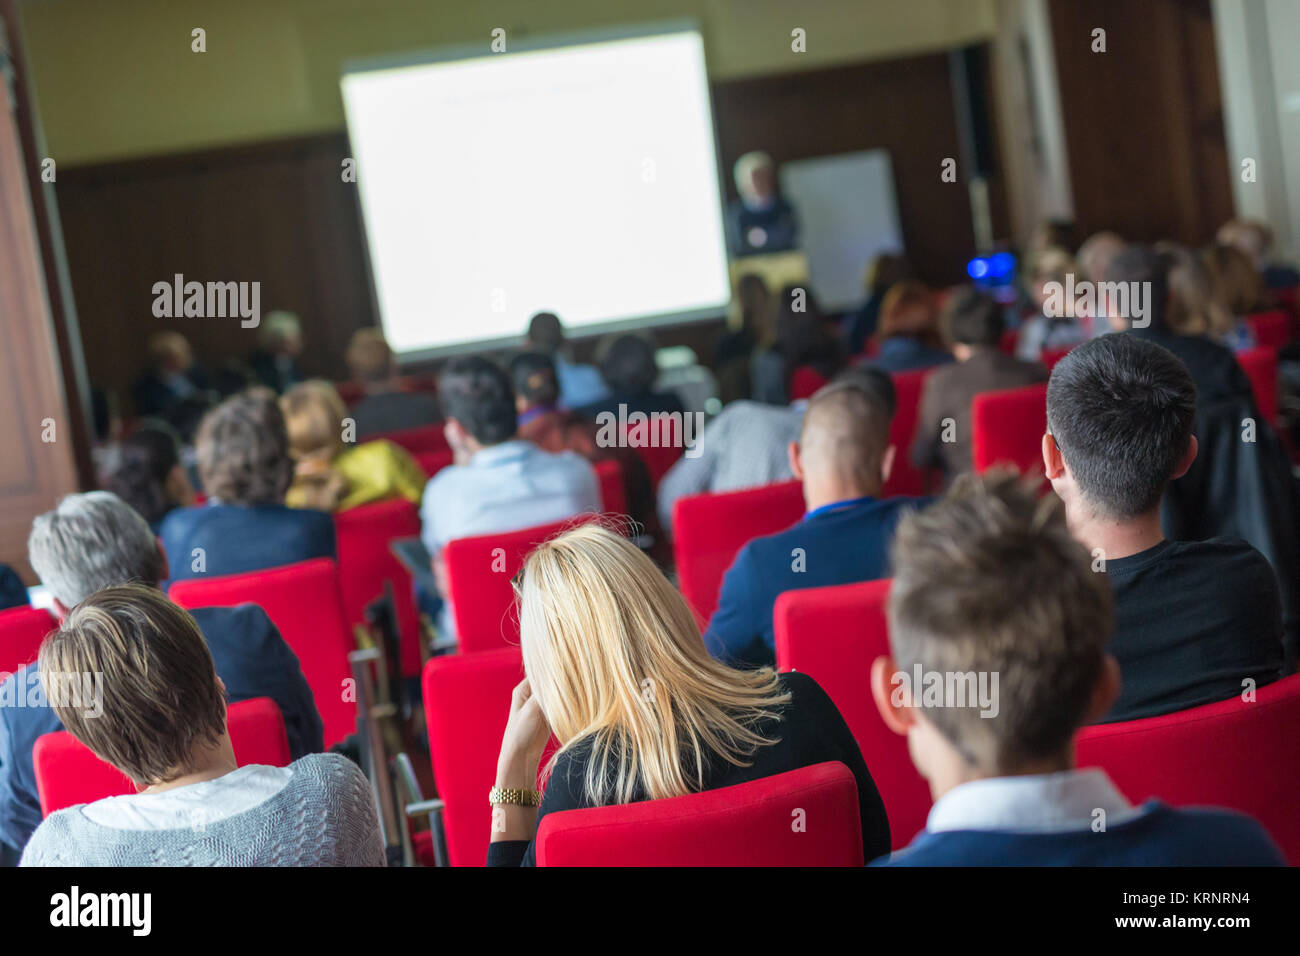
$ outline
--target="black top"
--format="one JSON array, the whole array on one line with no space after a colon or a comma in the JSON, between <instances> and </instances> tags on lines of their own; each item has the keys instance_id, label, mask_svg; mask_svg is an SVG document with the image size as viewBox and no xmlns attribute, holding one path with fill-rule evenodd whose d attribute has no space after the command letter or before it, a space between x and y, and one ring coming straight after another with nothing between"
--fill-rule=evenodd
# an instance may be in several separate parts
<instances>
[{"instance_id":1,"label":"black top","mask_svg":"<svg viewBox=\"0 0 1300 956\"><path fill-rule=\"evenodd\" d=\"M1242 692L1244 678L1252 678L1259 687L1278 679L1281 665L1282 633L1280 599L1276 579L1266 559L1246 542L1233 538L1218 538L1207 541L1166 541L1138 554L1105 562L1115 598L1116 628L1109 649L1121 667L1121 696L1102 722L1116 722L1164 714L1230 698Z\"/></svg>"},{"instance_id":2,"label":"black top","mask_svg":"<svg viewBox=\"0 0 1300 956\"><path fill-rule=\"evenodd\" d=\"M792 696L781 717L760 723L756 728L764 737L779 738L775 744L759 748L749 767L738 767L720 760L706 770L706 790L718 789L829 761L843 762L855 776L859 797L864 853L868 861L890 852L890 832L884 806L856 742L833 702L812 678L800 673L780 674L781 692L789 692ZM592 807L583 794L583 782L590 751L589 739L576 744L558 758L539 807L538 825L547 813ZM535 866L535 844L530 841L503 841L490 844L487 866ZM634 800L645 799L639 793Z\"/></svg>"},{"instance_id":3,"label":"black top","mask_svg":"<svg viewBox=\"0 0 1300 956\"><path fill-rule=\"evenodd\" d=\"M1249 379L1241 368L1231 350L1205 337L1192 335L1180 335L1152 326L1147 328L1132 330L1128 333L1165 347L1184 363L1196 385L1198 408L1229 398L1247 398L1253 402L1253 393Z\"/></svg>"}]
</instances>

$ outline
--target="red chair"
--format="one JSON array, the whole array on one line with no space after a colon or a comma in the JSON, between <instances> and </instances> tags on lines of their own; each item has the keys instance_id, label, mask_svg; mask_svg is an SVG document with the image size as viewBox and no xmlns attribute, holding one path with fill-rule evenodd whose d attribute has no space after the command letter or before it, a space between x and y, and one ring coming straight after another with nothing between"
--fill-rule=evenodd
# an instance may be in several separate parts
<instances>
[{"instance_id":1,"label":"red chair","mask_svg":"<svg viewBox=\"0 0 1300 956\"><path fill-rule=\"evenodd\" d=\"M450 451L444 432L442 422L430 425L396 431L370 436L367 440L385 439L404 448L414 456L418 456L422 453L437 451Z\"/></svg>"},{"instance_id":2,"label":"red chair","mask_svg":"<svg viewBox=\"0 0 1300 956\"><path fill-rule=\"evenodd\" d=\"M449 541L443 549L449 600L452 604L456 633L461 653L473 653L518 643L519 631L512 580L533 548L563 531L594 519L596 515L588 514L545 525L509 532L501 532Z\"/></svg>"},{"instance_id":3,"label":"red chair","mask_svg":"<svg viewBox=\"0 0 1300 956\"><path fill-rule=\"evenodd\" d=\"M644 462L651 482L652 490L656 490L663 477L684 453L684 434L680 424L666 424L673 419L661 419L658 424L651 415L650 423L643 428L634 426L623 431L621 440L626 447L631 447ZM629 435L638 439L635 446L629 439ZM699 435L693 435L693 440L698 440Z\"/></svg>"},{"instance_id":4,"label":"red chair","mask_svg":"<svg viewBox=\"0 0 1300 956\"><path fill-rule=\"evenodd\" d=\"M35 660L42 642L49 633L58 627L58 622L47 610L30 607L19 607L0 611L0 675L6 675Z\"/></svg>"},{"instance_id":5,"label":"red chair","mask_svg":"<svg viewBox=\"0 0 1300 956\"><path fill-rule=\"evenodd\" d=\"M592 463L598 479L602 503L602 508L605 513L626 516L628 507L626 489L621 464L615 459L607 459Z\"/></svg>"},{"instance_id":6,"label":"red chair","mask_svg":"<svg viewBox=\"0 0 1300 956\"><path fill-rule=\"evenodd\" d=\"M972 404L972 447L974 470L982 472L995 465L1012 464L1024 474L1043 475L1041 441L1046 429L1046 383L1012 389L998 390L977 395Z\"/></svg>"},{"instance_id":7,"label":"red chair","mask_svg":"<svg viewBox=\"0 0 1300 956\"><path fill-rule=\"evenodd\" d=\"M438 797L444 801L443 822L449 863L453 866L483 866L490 838L491 810L486 797L495 780L497 760L510 709L512 690L525 677L518 647L503 647L470 655L447 655L433 658L424 666L423 693L430 752Z\"/></svg>"},{"instance_id":8,"label":"red chair","mask_svg":"<svg viewBox=\"0 0 1300 956\"><path fill-rule=\"evenodd\" d=\"M916 496L928 494L933 486L935 476L931 471L918 469L912 464L910 454L918 422L920 401L925 379L932 369L922 369L916 371L894 374L893 379L896 391L896 411L890 428L890 442L896 448L892 472L883 489L883 496Z\"/></svg>"},{"instance_id":9,"label":"red chair","mask_svg":"<svg viewBox=\"0 0 1300 956\"><path fill-rule=\"evenodd\" d=\"M885 609L890 584L889 580L789 591L778 597L773 613L778 670L804 672L818 682L834 702L854 736L883 801L890 823L893 849L905 847L924 826L932 801L928 784L916 770L909 756L906 738L891 731L879 716L870 690L870 668L875 659L890 653Z\"/></svg>"},{"instance_id":10,"label":"red chair","mask_svg":"<svg viewBox=\"0 0 1300 956\"><path fill-rule=\"evenodd\" d=\"M702 623L706 623L715 611L724 575L743 546L752 539L784 530L799 521L805 510L802 487L797 480L726 493L707 493L684 497L673 503L673 547L680 589Z\"/></svg>"},{"instance_id":11,"label":"red chair","mask_svg":"<svg viewBox=\"0 0 1300 956\"><path fill-rule=\"evenodd\" d=\"M453 462L454 454L449 448L413 453L413 456L423 471L431 478L443 468L450 466Z\"/></svg>"},{"instance_id":12,"label":"red chair","mask_svg":"<svg viewBox=\"0 0 1300 956\"><path fill-rule=\"evenodd\" d=\"M1015 355L1018 342L1019 329L1005 329L1002 334L999 343L999 347L1000 351L1007 355Z\"/></svg>"},{"instance_id":13,"label":"red chair","mask_svg":"<svg viewBox=\"0 0 1300 956\"><path fill-rule=\"evenodd\" d=\"M34 745L33 758L37 789L43 818L64 808L113 796L136 793L136 786L126 775L99 757L69 732L61 731L40 736ZM237 762L240 766L253 765L287 766L292 761L282 713L271 698L254 698L229 705L227 712L227 725Z\"/></svg>"},{"instance_id":14,"label":"red chair","mask_svg":"<svg viewBox=\"0 0 1300 956\"><path fill-rule=\"evenodd\" d=\"M398 625L401 632L402 675L406 677L419 677L422 665L420 620L415 601L411 574L392 553L389 545L396 540L420 536L421 525L417 507L405 499L395 499L349 509L334 515L342 601L346 620L353 625L363 623L366 606L384 594L386 583L391 581Z\"/></svg>"},{"instance_id":15,"label":"red chair","mask_svg":"<svg viewBox=\"0 0 1300 956\"><path fill-rule=\"evenodd\" d=\"M351 408L365 397L366 391L364 383L355 381L335 382L336 391L347 407Z\"/></svg>"},{"instance_id":16,"label":"red chair","mask_svg":"<svg viewBox=\"0 0 1300 956\"><path fill-rule=\"evenodd\" d=\"M1279 309L1248 315L1243 320L1253 333L1257 346L1262 348L1281 349L1290 342L1292 318L1287 311Z\"/></svg>"},{"instance_id":17,"label":"red chair","mask_svg":"<svg viewBox=\"0 0 1300 956\"><path fill-rule=\"evenodd\" d=\"M1074 345L1058 348L1050 348L1042 350L1040 361L1047 369L1050 372L1061 359L1065 357L1074 346Z\"/></svg>"},{"instance_id":18,"label":"red chair","mask_svg":"<svg viewBox=\"0 0 1300 956\"><path fill-rule=\"evenodd\" d=\"M171 586L168 597L183 607L233 606L244 603L258 604L265 611L299 659L306 682L311 687L324 727L324 745L327 749L356 730L357 709L354 694L346 693L353 679L347 656L356 646L343 609L337 566L333 560L323 558L265 570L213 578L178 581Z\"/></svg>"},{"instance_id":19,"label":"red chair","mask_svg":"<svg viewBox=\"0 0 1300 956\"><path fill-rule=\"evenodd\" d=\"M1238 363L1249 378L1257 405L1262 419L1272 424L1278 420L1280 403L1278 385L1278 358L1276 349L1267 347L1258 347L1237 353Z\"/></svg>"},{"instance_id":20,"label":"red chair","mask_svg":"<svg viewBox=\"0 0 1300 956\"><path fill-rule=\"evenodd\" d=\"M1244 702L1240 697L1163 716L1086 728L1075 739L1078 766L1101 766L1130 801L1138 803L1154 796L1174 806L1218 806L1240 811L1258 820L1269 832L1291 865L1300 867L1300 779L1295 772L1300 763L1300 674L1258 689L1255 702Z\"/></svg>"},{"instance_id":21,"label":"red chair","mask_svg":"<svg viewBox=\"0 0 1300 956\"><path fill-rule=\"evenodd\" d=\"M666 799L547 814L540 825L536 842L539 866L863 866L864 859L857 789L853 774L840 762L827 762L725 788ZM799 830L791 823L802 818L807 829Z\"/></svg>"},{"instance_id":22,"label":"red chair","mask_svg":"<svg viewBox=\"0 0 1300 956\"><path fill-rule=\"evenodd\" d=\"M828 379L809 366L799 366L794 371L791 378L789 397L791 401L809 398L828 383Z\"/></svg>"}]
</instances>

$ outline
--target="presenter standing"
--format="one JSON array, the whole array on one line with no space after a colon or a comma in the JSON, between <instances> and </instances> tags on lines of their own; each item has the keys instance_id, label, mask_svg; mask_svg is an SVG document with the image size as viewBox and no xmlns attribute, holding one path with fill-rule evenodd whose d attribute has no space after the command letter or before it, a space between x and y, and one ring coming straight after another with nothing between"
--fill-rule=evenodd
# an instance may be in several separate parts
<instances>
[{"instance_id":1,"label":"presenter standing","mask_svg":"<svg viewBox=\"0 0 1300 956\"><path fill-rule=\"evenodd\" d=\"M741 155L734 167L734 179L740 198L728 208L728 239L732 255L738 257L789 251L797 246L798 223L792 207L778 192L774 163L766 152L755 151Z\"/></svg>"}]
</instances>

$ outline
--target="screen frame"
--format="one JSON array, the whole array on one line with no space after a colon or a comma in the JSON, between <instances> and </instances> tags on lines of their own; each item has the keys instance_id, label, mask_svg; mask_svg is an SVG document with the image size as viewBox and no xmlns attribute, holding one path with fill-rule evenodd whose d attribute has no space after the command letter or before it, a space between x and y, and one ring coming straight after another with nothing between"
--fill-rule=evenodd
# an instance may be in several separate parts
<instances>
[{"instance_id":1,"label":"screen frame","mask_svg":"<svg viewBox=\"0 0 1300 956\"><path fill-rule=\"evenodd\" d=\"M699 37L704 63L704 104L708 114L724 252L728 269L727 300L719 306L639 315L588 324L573 329L572 340L592 338L619 332L650 328L688 325L727 318L734 304L734 285L729 274L734 260L727 234L727 196L708 62L707 39L698 19L676 18L607 28L550 33L516 39L508 37L509 46L504 53L484 53L483 43L461 43L394 54L344 60L340 67L339 90L343 106L349 158L355 159L343 81L352 75L520 53L689 33ZM526 328L518 333L392 353L399 366L414 366L458 355L503 351L522 346L526 341ZM362 189L354 189L363 240L364 260L369 284L372 310L379 327L383 330L383 316L369 238L369 226Z\"/></svg>"}]
</instances>

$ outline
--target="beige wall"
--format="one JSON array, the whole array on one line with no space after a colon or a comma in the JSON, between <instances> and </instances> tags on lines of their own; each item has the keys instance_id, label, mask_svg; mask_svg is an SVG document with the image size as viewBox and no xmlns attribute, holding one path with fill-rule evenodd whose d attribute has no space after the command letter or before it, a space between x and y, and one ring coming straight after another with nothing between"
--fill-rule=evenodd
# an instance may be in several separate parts
<instances>
[{"instance_id":1,"label":"beige wall","mask_svg":"<svg viewBox=\"0 0 1300 956\"><path fill-rule=\"evenodd\" d=\"M712 75L724 79L798 70L945 48L992 38L995 28L994 0L658 0L651 5L615 0L23 0L25 38L48 149L55 160L68 165L336 130L344 125L337 77L345 60L480 41L487 46L492 28L503 27L508 37L600 28L662 19L691 18L703 24ZM199 26L207 31L207 53L191 53L191 30ZM791 31L798 26L807 32L807 53L791 52Z\"/></svg>"}]
</instances>

